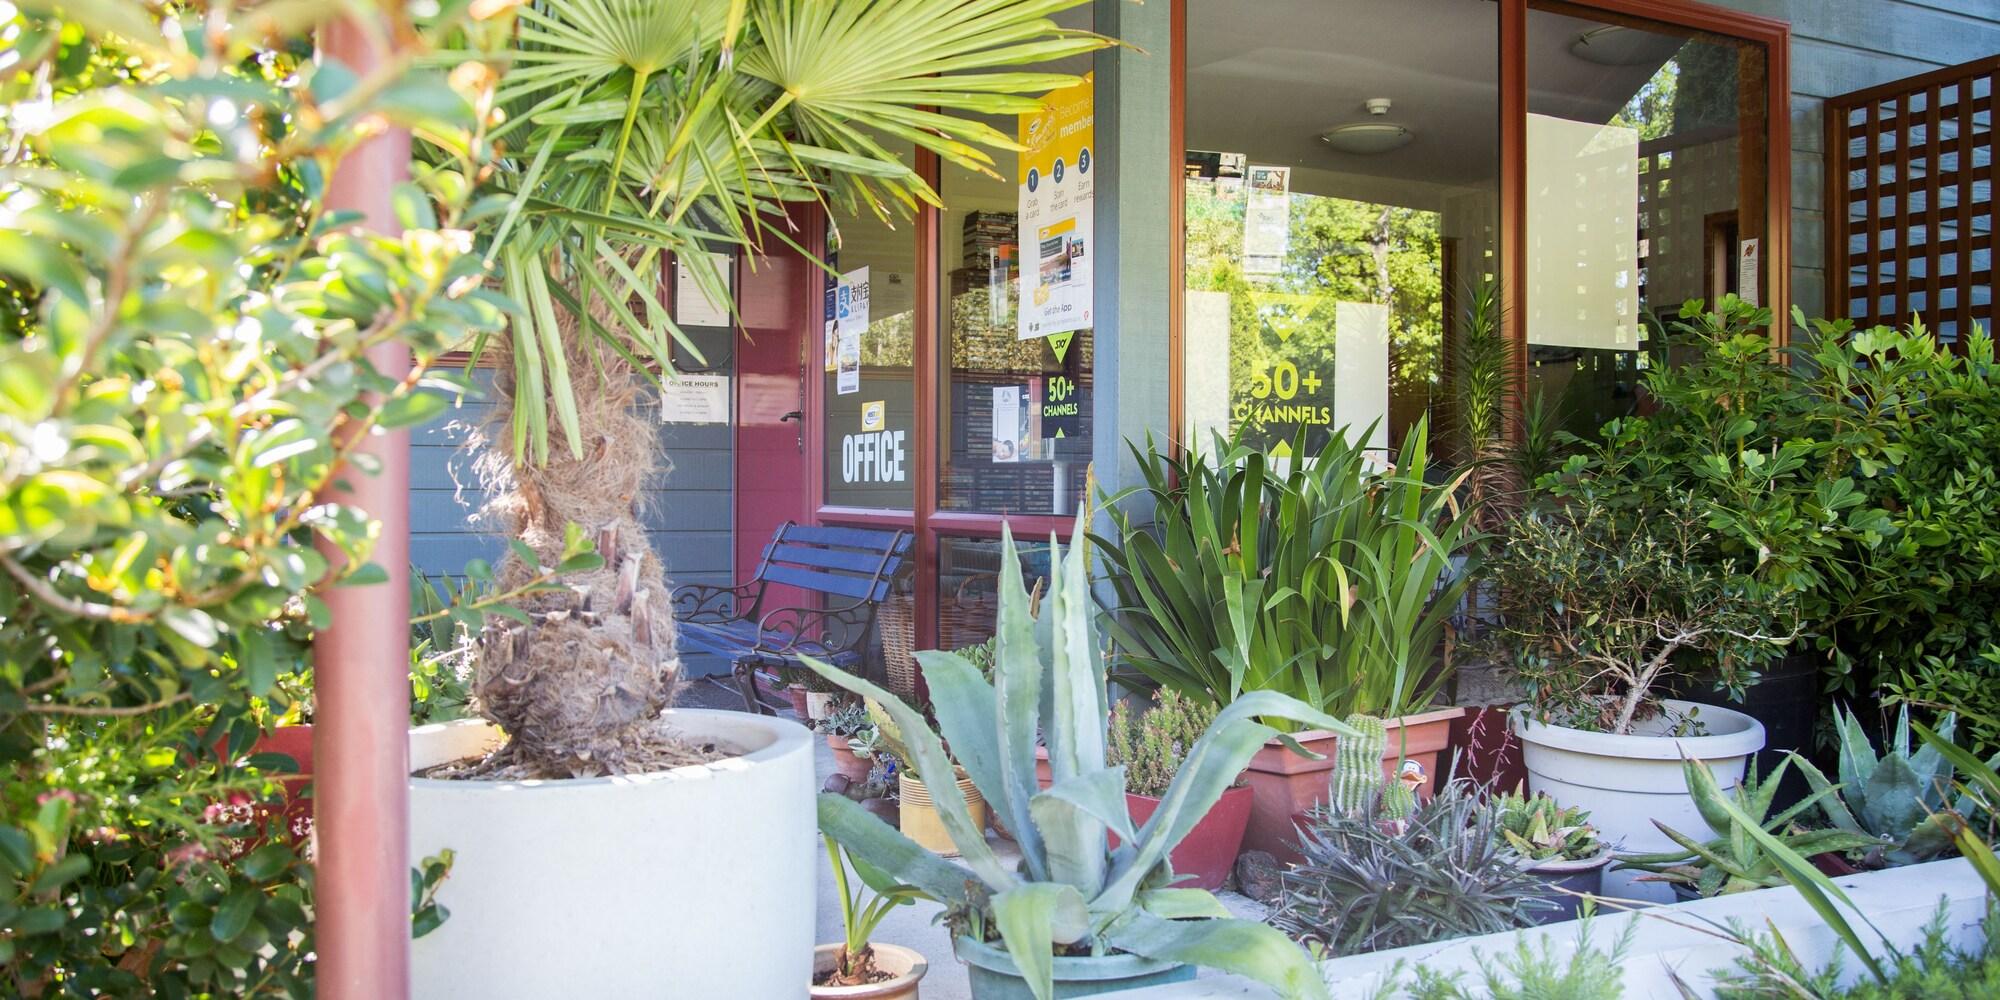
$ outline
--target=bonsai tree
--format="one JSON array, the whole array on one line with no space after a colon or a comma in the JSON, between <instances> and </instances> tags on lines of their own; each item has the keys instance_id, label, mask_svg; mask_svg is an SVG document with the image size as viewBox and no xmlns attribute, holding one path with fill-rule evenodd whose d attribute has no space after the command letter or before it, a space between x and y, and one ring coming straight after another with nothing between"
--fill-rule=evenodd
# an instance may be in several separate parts
<instances>
[{"instance_id":1,"label":"bonsai tree","mask_svg":"<svg viewBox=\"0 0 2000 1000\"><path fill-rule=\"evenodd\" d=\"M843 795L819 796L821 830L889 877L943 902L961 954L998 944L1039 999L1053 995L1056 957L1100 957L1123 953L1174 963L1196 963L1258 978L1291 997L1324 997L1327 989L1305 953L1269 926L1231 918L1207 891L1175 887L1169 854L1276 730L1257 718L1283 719L1353 735L1344 724L1276 691L1249 692L1222 710L1190 748L1152 817L1135 830L1126 807L1124 769L1106 765L1106 677L1091 608L1083 540L1067 548L1052 543L1055 568L1039 621L1032 616L1011 534L1004 537L993 681L956 653L928 651L918 654L935 700L937 733L920 713L878 686L826 664L808 660L811 668L867 699L894 720L912 765L924 780L963 863L929 853ZM1018 865L1001 860L969 815L946 743L977 789L1014 834L1022 855ZM1037 736L1048 751L1054 784L1042 792L1036 778ZM1116 853L1108 849L1110 831L1122 840Z\"/></svg>"},{"instance_id":2,"label":"bonsai tree","mask_svg":"<svg viewBox=\"0 0 2000 1000\"><path fill-rule=\"evenodd\" d=\"M1698 663L1736 693L1756 678L1758 665L1779 654L1799 633L1795 593L1763 585L1728 562L1708 562L1698 550L1707 527L1704 507L1688 494L1672 494L1639 517L1623 517L1592 500L1526 514L1512 522L1486 569L1495 582L1500 619L1494 633L1528 691L1538 721L1617 734L1631 734L1636 723L1658 714L1661 682Z\"/></svg>"},{"instance_id":3,"label":"bonsai tree","mask_svg":"<svg viewBox=\"0 0 2000 1000\"><path fill-rule=\"evenodd\" d=\"M671 700L679 670L668 585L635 506L644 489L664 468L654 421L637 410L653 383L672 376L671 344L701 356L666 308L663 261L677 257L711 301L728 302L727 287L708 252L769 253L792 247L788 203L836 203L886 217L939 199L919 173L882 145L883 136L909 142L957 168L995 175L990 151L1015 149L1013 140L969 115L1017 115L1042 106L1030 95L1076 84L1075 77L1007 68L1084 53L1110 43L1096 35L1058 28L1047 16L1087 0L1017 0L972 4L941 0L533 0L513 29L515 65L499 87L509 122L494 182L510 199L484 220L481 236L518 311L505 335L475 340L471 353L495 364L499 423L477 442L491 521L517 543L496 571L503 586L525 573L528 554L553 563L567 523L583 525L605 562L566 590L540 594L517 619L488 626L473 684L483 713L506 730L511 741L483 766L492 773L564 777L654 769L677 758L656 722Z\"/></svg>"},{"instance_id":4,"label":"bonsai tree","mask_svg":"<svg viewBox=\"0 0 2000 1000\"><path fill-rule=\"evenodd\" d=\"M350 11L339 5L262 6L222 18L204 4L11 6L2 17L11 62L0 84L7 134L0 176L0 640L0 996L311 996L313 877L302 829L287 827L277 777L293 763L250 751L263 725L292 706L281 679L303 669L312 632L327 623L326 589L376 578L369 516L331 499L337 477L367 474L347 460L370 432L422 422L445 405L430 387L456 388L456 378L425 369L456 337L497 332L504 314L481 289L485 272L466 229L489 124L477 52L455 76L411 68L442 26L410 24L397 4L381 8L399 52L367 75L307 59L307 37L317 20ZM420 182L396 190L406 231L386 238L324 211L324 183L356 139L385 122L423 130L451 149ZM400 341L415 354L410 372L376 370L369 349Z\"/></svg>"}]
</instances>

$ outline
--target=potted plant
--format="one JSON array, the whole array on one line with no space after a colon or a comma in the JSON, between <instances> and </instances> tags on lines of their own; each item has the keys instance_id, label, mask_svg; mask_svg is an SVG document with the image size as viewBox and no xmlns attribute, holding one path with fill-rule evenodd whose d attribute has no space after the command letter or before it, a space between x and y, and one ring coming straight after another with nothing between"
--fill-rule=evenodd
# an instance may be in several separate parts
<instances>
[{"instance_id":1,"label":"potted plant","mask_svg":"<svg viewBox=\"0 0 2000 1000\"><path fill-rule=\"evenodd\" d=\"M1135 717L1126 701L1114 703L1107 736L1107 764L1125 768L1126 806L1134 823L1143 824L1159 809L1162 797L1171 786L1189 750L1213 722L1217 709L1166 689L1159 690L1157 703ZM1233 869L1249 818L1252 790L1240 779L1221 792L1214 805L1201 816L1170 856L1175 872L1192 877L1184 885L1207 890L1220 889ZM1119 840L1113 835L1111 845L1115 850Z\"/></svg>"},{"instance_id":2,"label":"potted plant","mask_svg":"<svg viewBox=\"0 0 2000 1000\"><path fill-rule=\"evenodd\" d=\"M1105 761L1106 680L1092 619L1081 523L1076 545L1052 545L1054 566L1040 621L1032 619L1011 534L1004 536L994 677L990 684L966 659L945 651L918 653L934 699L938 732L932 733L921 714L872 683L816 661L809 666L875 704L897 724L910 762L927 784L962 864L925 851L842 795L820 796L820 828L891 877L944 903L956 953L968 964L975 1000L1031 996L1043 1000L1191 979L1195 962L1256 978L1293 997L1325 997L1327 988L1306 955L1266 925L1229 918L1211 893L1176 886L1170 854L1273 731L1258 716L1343 732L1344 724L1276 691L1251 692L1222 710L1192 747L1153 816L1135 828L1123 794L1124 776ZM1017 864L997 856L959 789L947 740L978 791L1004 815L1021 851ZM1048 750L1054 784L1041 791L1035 772L1037 733ZM1115 853L1108 846L1113 831L1124 841Z\"/></svg>"},{"instance_id":3,"label":"potted plant","mask_svg":"<svg viewBox=\"0 0 2000 1000\"><path fill-rule=\"evenodd\" d=\"M1576 918L1581 896L1601 895L1604 870L1612 859L1611 848L1600 839L1585 810L1572 806L1562 806L1547 796L1522 794L1518 790L1495 799L1498 833L1523 862L1523 870L1557 891L1552 897L1558 908L1537 916L1536 923L1548 923Z\"/></svg>"},{"instance_id":4,"label":"potted plant","mask_svg":"<svg viewBox=\"0 0 2000 1000\"><path fill-rule=\"evenodd\" d=\"M879 752L888 758L896 789L898 829L917 845L946 857L958 857L958 849L928 785L914 766L910 751L902 736L902 729L895 716L870 699L865 707L874 729L874 743ZM953 782L969 816L982 828L988 823L987 802L964 767L958 765L947 747L947 758L953 761ZM922 711L918 716L927 718L931 711Z\"/></svg>"},{"instance_id":5,"label":"potted plant","mask_svg":"<svg viewBox=\"0 0 2000 1000\"><path fill-rule=\"evenodd\" d=\"M1661 681L1689 668L1702 668L1737 690L1799 634L1794 603L1788 591L1764 587L1729 564L1707 562L1696 550L1707 528L1705 510L1690 496L1675 493L1641 517L1627 517L1587 499L1516 518L1487 564L1499 617L1492 634L1530 696L1511 716L1521 742L1530 790L1592 814L1604 839L1641 852L1672 849L1675 844L1651 824L1656 819L1678 829L1700 829L1703 816L1681 776L1683 758L1704 761L1724 789L1737 784L1747 759L1764 745L1764 730L1752 717L1730 709L1659 697ZM1616 895L1630 883L1614 871L1607 890Z\"/></svg>"},{"instance_id":6,"label":"potted plant","mask_svg":"<svg viewBox=\"0 0 2000 1000\"><path fill-rule=\"evenodd\" d=\"M835 770L857 784L866 781L874 764L873 754L878 738L878 733L865 705L857 700L849 700L814 721L814 728L822 734L834 757ZM864 756L854 750L857 743L870 752Z\"/></svg>"},{"instance_id":7,"label":"potted plant","mask_svg":"<svg viewBox=\"0 0 2000 1000\"><path fill-rule=\"evenodd\" d=\"M508 329L470 344L473 361L494 366L495 424L474 447L492 523L511 540L494 575L505 584L520 575L527 553L557 565L573 522L593 541L605 564L519 605L520 615L484 630L473 684L484 719L413 730L411 760L419 767L473 759L411 780L412 855L457 848L456 871L439 895L456 916L413 950L412 991L423 996L641 995L672 987L688 997L778 997L802 993L812 952L811 735L788 719L671 709L680 665L664 567L633 504L663 471L652 389L700 350L673 322L671 275L682 272L708 301L730 304L730 284L710 253L774 254L797 242L785 231L794 205L836 203L859 209L938 202L918 170L870 136L892 133L960 169L990 173L990 150L1014 145L979 117L1037 110L1037 94L1078 83L1074 76L1021 71L1022 63L1080 55L1111 44L1098 35L1058 28L1048 16L1083 0L941 6L916 0L741 4L715 0L630 5L598 0L533 0L525 6L498 5L478 34L512 39L513 56L454 76L479 85L466 99L508 131L499 165L478 175L484 207L475 236L499 277L482 295L513 300Z\"/></svg>"},{"instance_id":8,"label":"potted plant","mask_svg":"<svg viewBox=\"0 0 2000 1000\"><path fill-rule=\"evenodd\" d=\"M1819 788L1802 801L1772 815L1773 802L1785 770L1795 757L1790 757L1760 782L1754 766L1733 789L1724 789L1700 761L1683 761L1684 779L1705 823L1717 834L1708 840L1686 834L1657 819L1653 822L1677 848L1661 852L1618 855L1619 868L1644 873L1639 881L1668 885L1676 898L1685 900L1787 885L1783 853L1768 846L1774 842L1801 859L1866 849L1878 844L1871 836L1837 829L1809 829L1797 821L1834 793L1832 788Z\"/></svg>"},{"instance_id":9,"label":"potted plant","mask_svg":"<svg viewBox=\"0 0 2000 1000\"><path fill-rule=\"evenodd\" d=\"M925 897L915 887L899 883L872 865L845 852L833 837L824 836L841 912L844 941L816 946L810 996L815 1000L917 1000L920 982L928 970L927 961L913 949L869 940L881 921L895 908ZM862 884L850 886L850 869Z\"/></svg>"},{"instance_id":10,"label":"potted plant","mask_svg":"<svg viewBox=\"0 0 2000 1000\"><path fill-rule=\"evenodd\" d=\"M1451 669L1443 657L1443 633L1470 579L1459 561L1477 536L1470 514L1454 501L1455 484L1428 483L1428 425L1421 421L1407 435L1390 469L1367 451L1367 434L1333 433L1323 447L1308 453L1303 435L1291 446L1298 459L1281 474L1262 450L1217 438L1208 453L1133 446L1144 486L1106 502L1110 531L1092 539L1100 551L1108 596L1103 615L1119 667L1195 700L1225 707L1252 690L1278 690L1338 719L1357 712L1384 718L1390 732L1382 768L1395 773L1404 759L1415 760L1430 775L1462 709L1432 707ZM1253 794L1245 845L1291 858L1294 823L1324 798L1336 734L1272 720L1313 756L1300 756L1275 737L1251 761L1246 778Z\"/></svg>"}]
</instances>

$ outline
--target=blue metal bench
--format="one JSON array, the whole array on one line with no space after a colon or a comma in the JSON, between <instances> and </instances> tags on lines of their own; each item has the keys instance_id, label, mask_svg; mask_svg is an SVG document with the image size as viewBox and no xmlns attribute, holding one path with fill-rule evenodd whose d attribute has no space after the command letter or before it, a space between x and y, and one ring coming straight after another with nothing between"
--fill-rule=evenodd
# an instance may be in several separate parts
<instances>
[{"instance_id":1,"label":"blue metal bench","mask_svg":"<svg viewBox=\"0 0 2000 1000\"><path fill-rule=\"evenodd\" d=\"M908 556L912 541L908 531L808 526L786 521L767 544L753 579L730 587L694 584L677 587L672 596L682 646L728 659L748 711L771 712L756 695L755 670L795 666L806 655L851 671L862 664L877 606L889 596L895 578ZM767 607L770 587L779 584L821 596L826 607Z\"/></svg>"}]
</instances>

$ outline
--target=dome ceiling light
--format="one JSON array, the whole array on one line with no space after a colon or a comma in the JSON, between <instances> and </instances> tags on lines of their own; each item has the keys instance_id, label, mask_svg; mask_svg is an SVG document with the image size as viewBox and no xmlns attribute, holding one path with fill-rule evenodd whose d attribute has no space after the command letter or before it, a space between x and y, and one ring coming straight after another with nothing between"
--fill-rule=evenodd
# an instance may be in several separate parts
<instances>
[{"instance_id":1,"label":"dome ceiling light","mask_svg":"<svg viewBox=\"0 0 2000 1000\"><path fill-rule=\"evenodd\" d=\"M1320 140L1329 147L1340 152L1361 155L1373 155L1387 152L1405 146L1415 135L1409 128L1386 120L1392 104L1388 98L1374 98L1364 102L1371 119L1336 127L1320 135Z\"/></svg>"}]
</instances>

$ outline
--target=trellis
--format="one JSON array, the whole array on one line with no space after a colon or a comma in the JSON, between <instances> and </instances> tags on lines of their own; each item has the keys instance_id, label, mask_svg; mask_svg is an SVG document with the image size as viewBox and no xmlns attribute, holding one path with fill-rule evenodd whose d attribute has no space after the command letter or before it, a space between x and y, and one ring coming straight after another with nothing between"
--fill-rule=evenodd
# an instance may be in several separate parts
<instances>
[{"instance_id":1,"label":"trellis","mask_svg":"<svg viewBox=\"0 0 2000 1000\"><path fill-rule=\"evenodd\" d=\"M1994 188L1997 167L1995 117L2000 55L1828 99L1826 106L1828 293L1830 311L1862 326L1905 323L1918 316L1941 341L1963 351L1964 334L1975 322L1992 329L1996 239Z\"/></svg>"}]
</instances>

